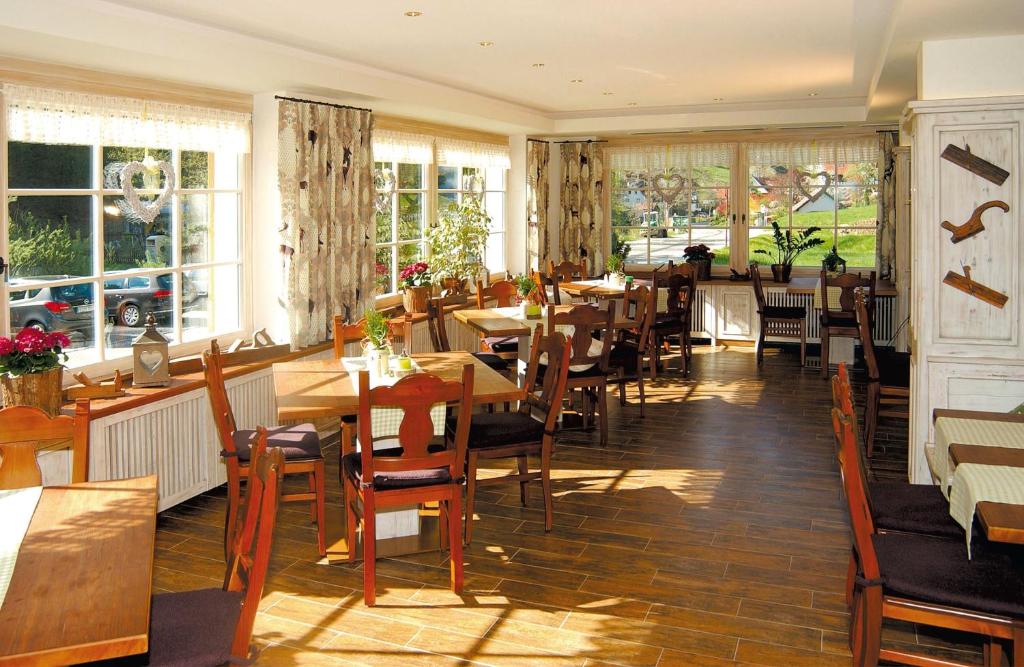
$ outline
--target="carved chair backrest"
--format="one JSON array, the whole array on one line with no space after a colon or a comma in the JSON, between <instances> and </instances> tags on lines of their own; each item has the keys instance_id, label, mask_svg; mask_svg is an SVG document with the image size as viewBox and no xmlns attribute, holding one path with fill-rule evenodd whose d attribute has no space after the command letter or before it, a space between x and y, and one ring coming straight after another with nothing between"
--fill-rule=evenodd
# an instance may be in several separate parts
<instances>
[{"instance_id":1,"label":"carved chair backrest","mask_svg":"<svg viewBox=\"0 0 1024 667\"><path fill-rule=\"evenodd\" d=\"M62 415L51 417L45 412L37 408L28 406L13 406L0 409L0 491L42 485L42 474L37 462L36 451L41 442L70 440L72 460L71 481L75 483L88 481L88 460L90 408L88 399L79 399L76 403L74 416Z\"/></svg>"},{"instance_id":2,"label":"carved chair backrest","mask_svg":"<svg viewBox=\"0 0 1024 667\"><path fill-rule=\"evenodd\" d=\"M622 329L622 339L635 341L641 354L645 354L650 334L650 330L656 317L657 303L657 294L655 289L650 289L645 286L626 289L623 300L624 314L636 323L632 329Z\"/></svg>"},{"instance_id":3,"label":"carved chair backrest","mask_svg":"<svg viewBox=\"0 0 1024 667\"><path fill-rule=\"evenodd\" d=\"M558 313L554 307L548 309L548 331L557 331L559 326L572 326L572 352L570 365L597 365L603 370L607 371L613 333L613 325L615 321L615 301L608 303L608 309L600 309L587 304L581 304ZM601 341L601 352L595 355L591 353L591 344L594 340L595 332Z\"/></svg>"},{"instance_id":4,"label":"carved chair backrest","mask_svg":"<svg viewBox=\"0 0 1024 667\"><path fill-rule=\"evenodd\" d=\"M880 378L878 360L871 328L871 320L868 313L863 292L858 292L855 296L855 310L857 317L857 321L869 382L878 382Z\"/></svg>"},{"instance_id":5,"label":"carved chair backrest","mask_svg":"<svg viewBox=\"0 0 1024 667\"><path fill-rule=\"evenodd\" d=\"M840 313L846 313L851 314L855 312L854 295L856 291L867 288L868 292L867 311L869 316L869 320L873 320L873 314L876 285L876 272L872 270L866 279L858 273L845 273L830 277L826 271L822 269L820 276L821 304L822 324L828 327L830 316ZM828 290L830 288L837 288L841 290L838 304L833 304L829 299ZM840 310L835 310L833 306L838 306Z\"/></svg>"},{"instance_id":6,"label":"carved chair backrest","mask_svg":"<svg viewBox=\"0 0 1024 667\"><path fill-rule=\"evenodd\" d=\"M588 274L585 261L576 263L566 260L556 265L554 260L549 260L549 269L548 273L549 277L554 278L561 282L570 282L574 280L586 279Z\"/></svg>"},{"instance_id":7,"label":"carved chair backrest","mask_svg":"<svg viewBox=\"0 0 1024 667\"><path fill-rule=\"evenodd\" d=\"M750 262L749 267L750 274L752 279L753 289L757 305L757 310L759 314L764 313L767 305L764 291L757 262Z\"/></svg>"},{"instance_id":8,"label":"carved chair backrest","mask_svg":"<svg viewBox=\"0 0 1024 667\"><path fill-rule=\"evenodd\" d=\"M518 293L518 289L513 282L505 280L498 280L485 287L482 281L477 281L477 289L476 296L477 308L486 308L490 302L497 307L509 307L515 305L516 297Z\"/></svg>"},{"instance_id":9,"label":"carved chair backrest","mask_svg":"<svg viewBox=\"0 0 1024 667\"><path fill-rule=\"evenodd\" d=\"M368 371L359 371L359 403L358 424L359 440L363 445L361 453L363 480L373 480L376 472L394 472L448 468L451 480L462 479L470 423L473 392L474 370L473 363L463 366L462 381L446 381L433 374L419 373L404 377L393 385L370 388L370 380ZM401 453L395 456L376 455L372 446L374 439L371 410L380 407L402 409L402 419L397 431L397 438ZM431 413L434 406L440 403L459 406L454 447L431 452L435 429Z\"/></svg>"},{"instance_id":10,"label":"carved chair backrest","mask_svg":"<svg viewBox=\"0 0 1024 667\"><path fill-rule=\"evenodd\" d=\"M531 270L530 275L535 285L537 298L541 305L548 305L548 299L546 291L546 286L551 283L541 272ZM557 294L557 283L555 286L555 291Z\"/></svg>"},{"instance_id":11,"label":"carved chair backrest","mask_svg":"<svg viewBox=\"0 0 1024 667\"><path fill-rule=\"evenodd\" d=\"M365 319L361 319L355 323L346 323L343 315L335 315L333 319L333 343L334 359L340 359L345 356L345 346L349 343L361 341L365 336L364 331Z\"/></svg>"},{"instance_id":12,"label":"carved chair backrest","mask_svg":"<svg viewBox=\"0 0 1024 667\"><path fill-rule=\"evenodd\" d=\"M520 405L519 411L528 414L535 410L544 414L546 435L553 434L565 394L571 354L572 341L559 332L543 336L544 326L539 324L534 332L524 386L525 398ZM541 355L546 355L547 361L543 377L538 378Z\"/></svg>"},{"instance_id":13,"label":"carved chair backrest","mask_svg":"<svg viewBox=\"0 0 1024 667\"><path fill-rule=\"evenodd\" d=\"M211 345L211 350L203 352L202 356L204 375L207 387L207 393L226 465L231 483L237 479L239 465L234 438L236 423L226 389L223 373L222 358L218 346Z\"/></svg>"},{"instance_id":14,"label":"carved chair backrest","mask_svg":"<svg viewBox=\"0 0 1024 667\"><path fill-rule=\"evenodd\" d=\"M880 576L878 561L871 538L875 531L873 520L867 494L867 483L861 467L858 462L859 457L857 439L853 425L857 417L846 414L840 409L832 408L833 429L837 440L840 444L839 453L840 469L849 512L854 545L860 565L862 575L869 580L877 580Z\"/></svg>"}]
</instances>

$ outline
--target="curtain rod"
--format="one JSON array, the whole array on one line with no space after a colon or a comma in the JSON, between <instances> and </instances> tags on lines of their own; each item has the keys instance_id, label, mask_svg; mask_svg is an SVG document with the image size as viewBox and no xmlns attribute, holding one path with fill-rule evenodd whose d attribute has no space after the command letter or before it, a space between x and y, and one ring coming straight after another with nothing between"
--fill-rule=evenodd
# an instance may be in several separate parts
<instances>
[{"instance_id":1,"label":"curtain rod","mask_svg":"<svg viewBox=\"0 0 1024 667\"><path fill-rule=\"evenodd\" d=\"M304 99L275 95L275 99L311 104L321 105L341 109L350 109L360 111L372 112L372 109L359 107L348 105L344 105L326 102Z\"/></svg>"},{"instance_id":2,"label":"curtain rod","mask_svg":"<svg viewBox=\"0 0 1024 667\"><path fill-rule=\"evenodd\" d=\"M528 143L529 142L544 143L551 143L550 141L546 140L531 138L527 138Z\"/></svg>"},{"instance_id":3,"label":"curtain rod","mask_svg":"<svg viewBox=\"0 0 1024 667\"><path fill-rule=\"evenodd\" d=\"M561 144L584 143L588 144L593 143L607 143L607 140L585 140L581 141L571 140L567 140L563 141L556 141L551 143Z\"/></svg>"}]
</instances>

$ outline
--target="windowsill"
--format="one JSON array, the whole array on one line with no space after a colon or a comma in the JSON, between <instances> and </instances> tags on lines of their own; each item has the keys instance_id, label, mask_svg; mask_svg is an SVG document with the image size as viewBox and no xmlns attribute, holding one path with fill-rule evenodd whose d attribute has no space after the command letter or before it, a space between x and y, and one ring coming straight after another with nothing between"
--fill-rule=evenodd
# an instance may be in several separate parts
<instances>
[{"instance_id":1,"label":"windowsill","mask_svg":"<svg viewBox=\"0 0 1024 667\"><path fill-rule=\"evenodd\" d=\"M126 396L108 399L91 399L90 404L91 410L90 415L91 419L98 419L206 387L206 383L202 371L172 376L170 385L166 387L133 387L128 384L125 388ZM224 368L224 379L227 380L268 368L275 363L289 361L331 349L333 344L329 341L270 359ZM74 401L65 403L65 410L73 409Z\"/></svg>"}]
</instances>

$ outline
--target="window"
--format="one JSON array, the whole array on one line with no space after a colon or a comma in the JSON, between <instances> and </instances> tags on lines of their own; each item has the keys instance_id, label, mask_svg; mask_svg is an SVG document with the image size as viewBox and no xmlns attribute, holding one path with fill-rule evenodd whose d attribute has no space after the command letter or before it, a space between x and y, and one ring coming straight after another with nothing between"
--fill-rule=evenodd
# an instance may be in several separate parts
<instances>
[{"instance_id":1,"label":"window","mask_svg":"<svg viewBox=\"0 0 1024 667\"><path fill-rule=\"evenodd\" d=\"M439 213L453 203L460 203L463 197L475 193L481 193L484 210L491 219L490 232L483 262L488 271L496 271L505 269L505 169L496 167L485 168L446 166L438 166L437 171L437 209Z\"/></svg>"},{"instance_id":2,"label":"window","mask_svg":"<svg viewBox=\"0 0 1024 667\"><path fill-rule=\"evenodd\" d=\"M427 218L428 188L427 165L389 162L375 162L375 169L379 171L388 170L395 175L396 189L388 209L376 213L376 293L380 296L396 292L397 276L404 267L423 258L425 251L424 238Z\"/></svg>"},{"instance_id":3,"label":"window","mask_svg":"<svg viewBox=\"0 0 1024 667\"><path fill-rule=\"evenodd\" d=\"M11 267L6 290L12 331L27 326L67 333L72 340L69 365L76 366L126 356L150 313L156 318L159 330L174 343L197 341L241 329L240 294L241 279L242 163L239 153L191 151L166 148L8 142L8 200L6 222ZM147 165L168 160L175 174L176 186L151 223L134 213L120 188L119 174L125 163L145 160ZM132 181L143 204L156 200L167 179L158 168L147 168Z\"/></svg>"},{"instance_id":4,"label":"window","mask_svg":"<svg viewBox=\"0 0 1024 667\"><path fill-rule=\"evenodd\" d=\"M628 246L627 261L634 263L684 262L684 250L689 245L705 244L715 252L715 264L728 265L731 236L730 209L732 198L732 162L734 145L682 145L645 148L613 149L611 155L611 207L612 251L619 252Z\"/></svg>"},{"instance_id":5,"label":"window","mask_svg":"<svg viewBox=\"0 0 1024 667\"><path fill-rule=\"evenodd\" d=\"M798 146L772 154L752 145L749 172L749 256L763 264L772 262L766 255L754 253L758 249L773 250L772 223L776 221L782 230L791 230L795 233L812 226L822 228L816 235L824 240L823 244L800 255L795 262L796 266L820 267L822 258L834 244L849 268L876 266L876 241L878 189L877 146L869 141L862 145Z\"/></svg>"}]
</instances>

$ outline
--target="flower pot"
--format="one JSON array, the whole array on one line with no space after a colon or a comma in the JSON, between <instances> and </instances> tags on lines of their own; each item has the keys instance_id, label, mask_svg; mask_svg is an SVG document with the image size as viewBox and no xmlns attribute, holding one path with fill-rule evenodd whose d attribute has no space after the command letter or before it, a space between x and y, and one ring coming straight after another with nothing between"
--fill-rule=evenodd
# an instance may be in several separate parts
<instances>
[{"instance_id":1,"label":"flower pot","mask_svg":"<svg viewBox=\"0 0 1024 667\"><path fill-rule=\"evenodd\" d=\"M706 281L711 280L711 260L705 259L703 260L687 260L687 263L693 266L694 268L697 280Z\"/></svg>"},{"instance_id":2,"label":"flower pot","mask_svg":"<svg viewBox=\"0 0 1024 667\"><path fill-rule=\"evenodd\" d=\"M368 351L369 363L368 368L371 375L379 378L387 376L390 370L390 350L387 348L370 348Z\"/></svg>"},{"instance_id":3,"label":"flower pot","mask_svg":"<svg viewBox=\"0 0 1024 667\"><path fill-rule=\"evenodd\" d=\"M466 289L467 279L462 279L449 277L443 279L442 286L444 290L451 294L465 293Z\"/></svg>"},{"instance_id":4,"label":"flower pot","mask_svg":"<svg viewBox=\"0 0 1024 667\"><path fill-rule=\"evenodd\" d=\"M403 303L405 311L409 313L423 313L427 312L427 306L431 293L431 288L428 286L421 286L417 287L405 287L403 294Z\"/></svg>"},{"instance_id":5,"label":"flower pot","mask_svg":"<svg viewBox=\"0 0 1024 667\"><path fill-rule=\"evenodd\" d=\"M787 283L791 280L792 265L786 264L772 264L771 268L774 282L783 283Z\"/></svg>"},{"instance_id":6,"label":"flower pot","mask_svg":"<svg viewBox=\"0 0 1024 667\"><path fill-rule=\"evenodd\" d=\"M538 319L541 315L541 308L540 304L525 302L520 304L521 317L528 319Z\"/></svg>"},{"instance_id":7,"label":"flower pot","mask_svg":"<svg viewBox=\"0 0 1024 667\"><path fill-rule=\"evenodd\" d=\"M6 375L0 376L0 391L1 389L4 407L23 405L39 408L52 417L59 415L62 402L62 367L57 367L43 372L14 376Z\"/></svg>"}]
</instances>

